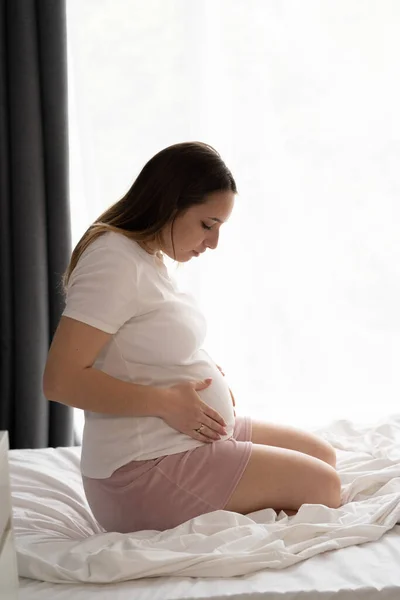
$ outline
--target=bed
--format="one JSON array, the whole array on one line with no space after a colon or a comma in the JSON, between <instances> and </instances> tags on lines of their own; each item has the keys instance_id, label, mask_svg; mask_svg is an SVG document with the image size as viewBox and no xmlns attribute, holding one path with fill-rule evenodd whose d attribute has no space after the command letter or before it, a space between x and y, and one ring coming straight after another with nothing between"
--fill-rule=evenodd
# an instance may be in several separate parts
<instances>
[{"instance_id":1,"label":"bed","mask_svg":"<svg viewBox=\"0 0 400 600\"><path fill-rule=\"evenodd\" d=\"M199 598L240 600L251 599L320 600L375 599L396 600L400 597L400 415L391 415L377 423L363 426L345 420L337 421L318 433L334 445L338 456L338 471L341 477L343 506L336 510L316 505L304 505L293 518L270 510L244 515L220 511L204 515L167 532L146 531L135 534L105 533L92 516L85 500L79 473L80 448L66 448L10 451L8 455L13 509L13 525L20 580L19 600L54 600L70 598L81 600L112 598L116 600L178 600Z\"/></svg>"}]
</instances>

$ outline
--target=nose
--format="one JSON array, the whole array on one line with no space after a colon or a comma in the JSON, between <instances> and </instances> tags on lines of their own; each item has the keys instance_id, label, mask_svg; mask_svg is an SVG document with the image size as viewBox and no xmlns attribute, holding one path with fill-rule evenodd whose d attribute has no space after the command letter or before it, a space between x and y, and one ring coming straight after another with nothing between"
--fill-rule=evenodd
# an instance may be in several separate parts
<instances>
[{"instance_id":1,"label":"nose","mask_svg":"<svg viewBox=\"0 0 400 600\"><path fill-rule=\"evenodd\" d=\"M206 242L207 247L211 249L216 249L218 245L219 239L219 230L215 229L216 230L211 231L209 236L207 237Z\"/></svg>"}]
</instances>

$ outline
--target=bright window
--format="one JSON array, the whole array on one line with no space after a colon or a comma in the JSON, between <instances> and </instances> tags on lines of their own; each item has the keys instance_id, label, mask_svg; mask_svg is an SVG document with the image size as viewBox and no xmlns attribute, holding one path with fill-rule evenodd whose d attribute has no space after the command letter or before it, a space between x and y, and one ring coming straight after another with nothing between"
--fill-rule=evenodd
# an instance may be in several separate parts
<instances>
[{"instance_id":1,"label":"bright window","mask_svg":"<svg viewBox=\"0 0 400 600\"><path fill-rule=\"evenodd\" d=\"M223 366L236 397L239 413L297 425L318 425L339 417L367 421L398 410L400 390L400 85L398 75L400 4L393 1L322 3L308 0L280 2L216 0L192 2L185 0L68 0L71 163L71 201L74 243L97 215L125 192L145 162L161 148L180 141L203 140L217 148L235 176L240 194L231 222L223 227L219 249L178 270L182 282L196 292L210 324L206 350Z\"/></svg>"}]
</instances>

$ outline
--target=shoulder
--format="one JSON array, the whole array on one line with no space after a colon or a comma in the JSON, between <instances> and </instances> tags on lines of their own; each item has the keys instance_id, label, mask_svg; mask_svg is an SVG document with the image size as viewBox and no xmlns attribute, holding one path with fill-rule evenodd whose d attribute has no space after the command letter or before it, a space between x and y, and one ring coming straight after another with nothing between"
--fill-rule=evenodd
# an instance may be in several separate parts
<instances>
[{"instance_id":1,"label":"shoulder","mask_svg":"<svg viewBox=\"0 0 400 600\"><path fill-rule=\"evenodd\" d=\"M140 300L137 292L141 279L141 263L136 259L135 243L119 234L108 232L92 241L82 254L72 273L67 287L66 302L66 307L63 314L109 333L114 333L128 320L140 310Z\"/></svg>"},{"instance_id":2,"label":"shoulder","mask_svg":"<svg viewBox=\"0 0 400 600\"><path fill-rule=\"evenodd\" d=\"M91 242L82 254L82 258L97 260L107 257L109 261L115 260L137 265L142 262L141 249L137 243L124 235L114 232L106 232Z\"/></svg>"},{"instance_id":3,"label":"shoulder","mask_svg":"<svg viewBox=\"0 0 400 600\"><path fill-rule=\"evenodd\" d=\"M98 237L89 244L82 253L71 275L69 287L82 283L87 286L89 285L94 289L98 283L103 285L120 286L138 284L142 273L144 260L141 254L141 248L137 243L121 234L110 232L106 232Z\"/></svg>"}]
</instances>

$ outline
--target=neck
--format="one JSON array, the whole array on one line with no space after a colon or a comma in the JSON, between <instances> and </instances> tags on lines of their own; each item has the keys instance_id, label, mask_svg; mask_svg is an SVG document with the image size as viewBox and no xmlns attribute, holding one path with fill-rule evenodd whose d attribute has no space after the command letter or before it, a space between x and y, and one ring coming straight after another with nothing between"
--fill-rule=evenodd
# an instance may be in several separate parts
<instances>
[{"instance_id":1,"label":"neck","mask_svg":"<svg viewBox=\"0 0 400 600\"><path fill-rule=\"evenodd\" d=\"M152 247L148 242L142 241L138 241L137 243L148 253L153 255L157 253L157 250Z\"/></svg>"}]
</instances>

